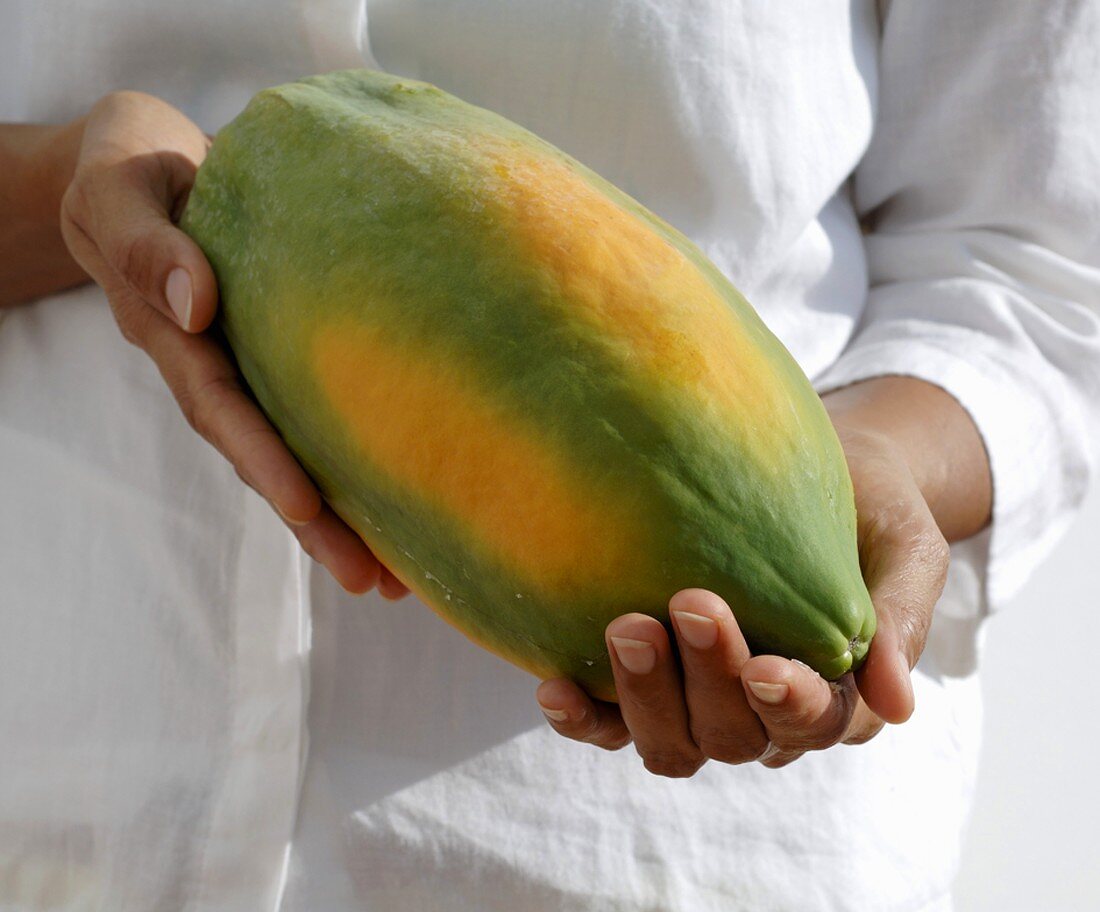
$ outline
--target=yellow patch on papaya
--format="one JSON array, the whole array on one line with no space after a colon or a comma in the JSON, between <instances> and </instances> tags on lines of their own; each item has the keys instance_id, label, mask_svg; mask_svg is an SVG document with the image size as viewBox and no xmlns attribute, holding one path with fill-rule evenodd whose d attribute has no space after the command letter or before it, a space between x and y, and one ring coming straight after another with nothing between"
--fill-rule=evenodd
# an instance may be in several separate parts
<instances>
[{"instance_id":1,"label":"yellow patch on papaya","mask_svg":"<svg viewBox=\"0 0 1100 912\"><path fill-rule=\"evenodd\" d=\"M313 367L321 386L359 451L409 497L426 501L446 515L504 565L535 586L564 597L573 592L588 592L603 579L620 594L624 580L636 579L647 532L641 515L620 492L601 485L553 449L541 427L509 411L490 389L479 389L472 379L477 372L440 353L403 350L381 326L334 322L315 331L311 345Z\"/></svg>"},{"instance_id":2,"label":"yellow patch on papaya","mask_svg":"<svg viewBox=\"0 0 1100 912\"><path fill-rule=\"evenodd\" d=\"M523 145L486 136L478 142L479 151L493 161L493 194L502 201L502 222L512 224L510 235L522 261L539 264L562 294L547 296L546 301L561 308L563 320L580 322L614 360L638 372L640 388L690 396L697 404L696 414L709 412L726 427L745 429L744 445L757 448L762 468L775 469L779 437L790 431L790 405L783 397L784 385L776 379L772 363L743 327L734 311L693 262L634 214L621 207L563 162L546 155L535 155Z\"/></svg>"}]
</instances>

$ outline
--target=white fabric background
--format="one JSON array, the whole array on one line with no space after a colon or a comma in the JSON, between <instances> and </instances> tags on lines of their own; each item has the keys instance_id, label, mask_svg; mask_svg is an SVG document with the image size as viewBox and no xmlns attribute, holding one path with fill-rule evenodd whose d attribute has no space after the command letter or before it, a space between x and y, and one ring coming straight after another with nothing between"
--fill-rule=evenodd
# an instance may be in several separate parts
<instances>
[{"instance_id":1,"label":"white fabric background","mask_svg":"<svg viewBox=\"0 0 1100 912\"><path fill-rule=\"evenodd\" d=\"M1009 605L987 621L981 675L984 702L983 737L972 816L964 840L954 894L957 912L1078 912L1100 908L1100 871L1096 862L1096 820L1100 818L1100 783L1096 776L1096 758L1100 752L1100 717L1093 710L1094 645L1100 637L1100 614L1096 610L1096 594L1100 589L1100 563L1096 559L1100 536L1100 487L1094 486L1070 532Z\"/></svg>"},{"instance_id":2,"label":"white fabric background","mask_svg":"<svg viewBox=\"0 0 1100 912\"><path fill-rule=\"evenodd\" d=\"M785 3L514 2L425 0L192 2L13 2L0 13L0 117L38 121L75 116L111 88L138 88L163 96L213 131L263 85L338 66L371 65L426 79L522 122L592 166L685 231L731 276L821 386L898 370L942 383L972 410L992 453L996 490L995 530L955 548L951 581L915 680L918 714L866 746L814 754L784 771L710 765L689 782L654 779L630 750L611 755L563 741L546 728L533 702L534 680L468 643L415 600L350 599L295 554L288 535L182 421L150 362L120 339L99 292L90 288L12 311L0 326L0 580L0 741L16 747L0 754L0 908L251 910L570 909L945 909L975 772L980 712L976 667L983 614L1009 597L1073 513L1092 461L1086 432L1097 398L1098 138L1078 125L1096 122L1096 3L902 2L813 0Z\"/></svg>"}]
</instances>

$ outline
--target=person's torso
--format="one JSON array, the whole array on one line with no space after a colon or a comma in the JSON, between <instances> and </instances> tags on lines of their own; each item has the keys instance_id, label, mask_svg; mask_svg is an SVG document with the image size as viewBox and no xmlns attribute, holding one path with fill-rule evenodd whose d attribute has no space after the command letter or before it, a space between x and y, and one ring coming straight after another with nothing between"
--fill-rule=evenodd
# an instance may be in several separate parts
<instances>
[{"instance_id":1,"label":"person's torso","mask_svg":"<svg viewBox=\"0 0 1100 912\"><path fill-rule=\"evenodd\" d=\"M423 79L525 125L589 165L686 233L737 284L812 377L834 360L850 336L864 304L867 283L860 233L845 187L872 129L877 25L873 0L799 0L789 3L720 2L428 0L285 0L189 3L16 1L3 15L15 21L0 52L0 118L50 121L76 116L106 91L128 88L159 94L214 131L263 86L334 68L369 66ZM473 645L411 597L398 604L348 597L317 573L310 588L286 585L269 605L271 623L292 625L298 615L313 617L309 751L282 909L316 912L406 909L780 909L794 895L803 909L841 908L843 901L886 909L891 892L879 869L946 890L953 846L934 842L936 829L964 812L972 770L957 763L973 714L956 714L942 676L917 680L923 715L865 748L828 751L781 772L711 765L689 783L652 778L631 749L613 755L556 738L536 710L533 679ZM218 808L252 781L255 802L294 801L283 778L278 790L250 777L244 749L225 743L238 775L207 786ZM58 307L17 316L51 338L58 353L84 345ZM223 824L217 849L203 849L203 870L230 865L233 828ZM265 700L286 705L299 697L284 673ZM918 760L934 789L898 790ZM178 609L201 617L233 606L196 602ZM197 440L188 460L220 460ZM155 567L134 588L164 586ZM89 604L84 610L110 619L113 605ZM272 737L255 725L247 731L271 750ZM124 404L99 420L126 421ZM202 889L218 896L218 881L210 876ZM222 470L227 493L238 482ZM248 569L262 573L262 555Z\"/></svg>"}]
</instances>

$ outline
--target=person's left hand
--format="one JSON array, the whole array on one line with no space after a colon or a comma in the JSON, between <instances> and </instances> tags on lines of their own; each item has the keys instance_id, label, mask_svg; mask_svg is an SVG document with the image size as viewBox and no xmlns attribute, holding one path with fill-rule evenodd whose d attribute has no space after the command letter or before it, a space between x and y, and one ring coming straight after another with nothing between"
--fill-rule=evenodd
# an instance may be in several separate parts
<instances>
[{"instance_id":1,"label":"person's left hand","mask_svg":"<svg viewBox=\"0 0 1100 912\"><path fill-rule=\"evenodd\" d=\"M931 488L939 473L913 469L912 451L889 433L868 409L868 396L840 396L832 415L845 452L855 489L861 564L877 616L877 630L862 668L830 683L804 664L773 655L752 656L729 606L715 593L689 588L672 596L669 606L680 658L678 663L664 626L654 618L637 612L621 616L609 623L605 634L620 703L593 700L578 685L563 677L542 682L535 694L552 727L564 736L615 751L633 741L649 772L670 777L691 777L709 759L734 764L756 761L773 768L785 766L809 751L868 741L888 722L901 723L912 714L914 703L909 673L923 650L934 607L943 588L948 562L948 546L921 486ZM935 407L961 408L942 391L916 380L887 378L926 389L902 388L902 393L928 397ZM975 504L975 512L985 524L989 504ZM962 433L977 436L963 412ZM988 484L988 464L976 468Z\"/></svg>"},{"instance_id":2,"label":"person's left hand","mask_svg":"<svg viewBox=\"0 0 1100 912\"><path fill-rule=\"evenodd\" d=\"M60 201L59 230L74 263L101 286L123 337L146 353L157 366L187 423L226 458L243 482L269 501L306 552L324 565L348 592L363 593L374 587L386 598L398 598L409 592L322 497L320 492L247 390L228 347L208 330L215 318L219 298L214 272L201 249L177 224L211 140L182 112L157 97L135 91L112 92L95 103L84 117L55 134L53 155L67 167L55 169L69 180Z\"/></svg>"}]
</instances>

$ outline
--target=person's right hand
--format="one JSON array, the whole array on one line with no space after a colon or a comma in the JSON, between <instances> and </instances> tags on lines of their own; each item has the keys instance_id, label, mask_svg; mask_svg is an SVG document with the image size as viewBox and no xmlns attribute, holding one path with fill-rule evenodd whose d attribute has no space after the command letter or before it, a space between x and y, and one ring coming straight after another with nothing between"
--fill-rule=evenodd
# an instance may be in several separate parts
<instances>
[{"instance_id":1,"label":"person's right hand","mask_svg":"<svg viewBox=\"0 0 1100 912\"><path fill-rule=\"evenodd\" d=\"M61 202L61 231L74 260L103 288L124 337L150 355L170 388L189 424L228 459L242 480L267 499L280 514L307 553L326 566L341 585L350 592L365 592L376 585L385 598L399 598L408 591L377 559L357 535L333 512L277 433L244 390L234 362L213 337L203 332L213 321L217 306L217 288L214 273L197 244L175 226L210 141L203 132L178 110L158 99L135 91L109 94L94 105L86 118L73 178Z\"/></svg>"}]
</instances>

